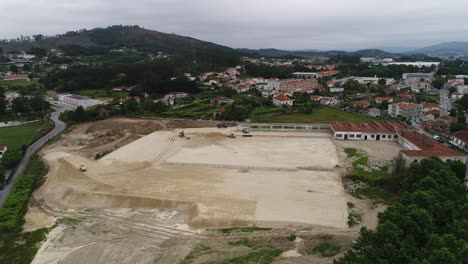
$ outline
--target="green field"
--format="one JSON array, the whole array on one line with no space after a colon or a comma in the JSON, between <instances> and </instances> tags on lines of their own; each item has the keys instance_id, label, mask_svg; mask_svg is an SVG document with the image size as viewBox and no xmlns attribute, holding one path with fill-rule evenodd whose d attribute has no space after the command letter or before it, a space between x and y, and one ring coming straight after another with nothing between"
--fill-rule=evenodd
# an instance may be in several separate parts
<instances>
[{"instance_id":1,"label":"green field","mask_svg":"<svg viewBox=\"0 0 468 264\"><path fill-rule=\"evenodd\" d=\"M3 145L7 146L9 150L21 149L21 146L27 144L31 143L32 141L41 130L42 126L42 122L38 124L18 127L14 127L0 128L0 145Z\"/></svg>"},{"instance_id":2,"label":"green field","mask_svg":"<svg viewBox=\"0 0 468 264\"><path fill-rule=\"evenodd\" d=\"M16 80L14 81L0 81L0 86L6 87L8 91L8 89L14 89L12 90L29 87L34 87L38 85L39 84L38 82L33 80L31 81L20 80Z\"/></svg>"},{"instance_id":3,"label":"green field","mask_svg":"<svg viewBox=\"0 0 468 264\"><path fill-rule=\"evenodd\" d=\"M337 109L329 107L323 106L317 106L313 108L312 113L308 114L295 112L291 113L284 113L282 108L264 107L255 109L250 116L250 120L258 122L265 122L288 123L322 123L345 122L368 122L373 120L372 118L351 113Z\"/></svg>"}]
</instances>

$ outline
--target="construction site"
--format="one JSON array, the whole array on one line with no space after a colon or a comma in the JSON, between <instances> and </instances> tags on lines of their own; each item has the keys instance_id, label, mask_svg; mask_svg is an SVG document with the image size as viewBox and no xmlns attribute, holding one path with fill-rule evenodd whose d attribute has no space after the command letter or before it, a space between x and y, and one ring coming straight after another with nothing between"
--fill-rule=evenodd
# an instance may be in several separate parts
<instances>
[{"instance_id":1,"label":"construction site","mask_svg":"<svg viewBox=\"0 0 468 264\"><path fill-rule=\"evenodd\" d=\"M357 235L360 226L376 226L376 214L383 209L365 201L360 201L346 194L341 179L349 166L342 147L333 141L329 132L322 130L301 132L273 131L250 131L233 126L217 128L216 123L208 121L110 119L78 126L41 151L41 156L50 169L43 185L35 192L26 217L25 231L54 226L32 263L180 263L201 241L212 241L211 248L220 247L238 236L227 237L215 231L228 228L262 228L269 231L250 233L251 237L260 236L280 245L286 253L274 263L332 263L333 259L324 259L313 256L302 256L298 251L298 243L282 239L290 233L302 233L302 245L332 239L347 249ZM215 249L206 257L192 263L205 263L242 254L242 250L228 249ZM386 146L389 152L382 153L382 148L368 147L368 153L377 155L379 159L389 159L400 150L394 142L375 142ZM348 201L356 203L363 216L362 224L354 228L348 228ZM296 262L289 262L292 256ZM352 142L338 144L358 144Z\"/></svg>"}]
</instances>

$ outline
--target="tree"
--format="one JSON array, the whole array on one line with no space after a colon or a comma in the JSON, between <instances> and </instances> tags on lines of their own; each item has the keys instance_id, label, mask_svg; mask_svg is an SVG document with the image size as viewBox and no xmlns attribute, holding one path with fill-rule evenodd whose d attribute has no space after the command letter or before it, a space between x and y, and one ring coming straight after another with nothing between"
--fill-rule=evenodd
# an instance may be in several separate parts
<instances>
[{"instance_id":1,"label":"tree","mask_svg":"<svg viewBox=\"0 0 468 264\"><path fill-rule=\"evenodd\" d=\"M468 190L457 175L464 168L457 164L445 163L435 156L414 163L407 169L402 177L401 186L401 199L379 216L379 224L375 230L361 229L360 236L347 253L337 263L441 263L467 263L467 254L466 229L468 214L464 210L468 209Z\"/></svg>"},{"instance_id":2,"label":"tree","mask_svg":"<svg viewBox=\"0 0 468 264\"><path fill-rule=\"evenodd\" d=\"M468 85L468 78L464 78L464 85Z\"/></svg>"},{"instance_id":3,"label":"tree","mask_svg":"<svg viewBox=\"0 0 468 264\"><path fill-rule=\"evenodd\" d=\"M468 109L468 94L464 94L463 96L458 102L465 110Z\"/></svg>"},{"instance_id":4,"label":"tree","mask_svg":"<svg viewBox=\"0 0 468 264\"><path fill-rule=\"evenodd\" d=\"M380 106L380 110L381 109L385 110L388 109L389 102L386 100L382 101L382 102Z\"/></svg>"},{"instance_id":5,"label":"tree","mask_svg":"<svg viewBox=\"0 0 468 264\"><path fill-rule=\"evenodd\" d=\"M39 58L42 58L47 56L47 49L43 48L36 47L32 47L29 51L29 53L34 55Z\"/></svg>"},{"instance_id":6,"label":"tree","mask_svg":"<svg viewBox=\"0 0 468 264\"><path fill-rule=\"evenodd\" d=\"M437 76L435 80L432 82L432 86L438 89L441 89L444 85L446 82L445 78L444 78L441 76Z\"/></svg>"},{"instance_id":7,"label":"tree","mask_svg":"<svg viewBox=\"0 0 468 264\"><path fill-rule=\"evenodd\" d=\"M382 78L378 80L378 84L382 86L385 86L387 82L386 81L386 80Z\"/></svg>"},{"instance_id":8,"label":"tree","mask_svg":"<svg viewBox=\"0 0 468 264\"><path fill-rule=\"evenodd\" d=\"M6 110L5 94L5 90L1 85L0 88L0 115L5 114Z\"/></svg>"},{"instance_id":9,"label":"tree","mask_svg":"<svg viewBox=\"0 0 468 264\"><path fill-rule=\"evenodd\" d=\"M26 113L30 110L28 108L27 99L24 97L18 97L14 99L13 98L12 105L12 110L17 113Z\"/></svg>"},{"instance_id":10,"label":"tree","mask_svg":"<svg viewBox=\"0 0 468 264\"><path fill-rule=\"evenodd\" d=\"M10 71L12 71L14 73L18 73L19 71L19 67L13 64L11 65L10 66Z\"/></svg>"},{"instance_id":11,"label":"tree","mask_svg":"<svg viewBox=\"0 0 468 264\"><path fill-rule=\"evenodd\" d=\"M230 98L233 98L231 97L237 94L237 91L236 90L229 87L223 87L222 92L223 96Z\"/></svg>"},{"instance_id":12,"label":"tree","mask_svg":"<svg viewBox=\"0 0 468 264\"><path fill-rule=\"evenodd\" d=\"M128 78L127 74L123 73L119 73L111 80L111 84L114 88L115 87L126 85Z\"/></svg>"},{"instance_id":13,"label":"tree","mask_svg":"<svg viewBox=\"0 0 468 264\"><path fill-rule=\"evenodd\" d=\"M455 93L457 92L457 88L453 87L451 87L450 86L449 91L450 94Z\"/></svg>"}]
</instances>

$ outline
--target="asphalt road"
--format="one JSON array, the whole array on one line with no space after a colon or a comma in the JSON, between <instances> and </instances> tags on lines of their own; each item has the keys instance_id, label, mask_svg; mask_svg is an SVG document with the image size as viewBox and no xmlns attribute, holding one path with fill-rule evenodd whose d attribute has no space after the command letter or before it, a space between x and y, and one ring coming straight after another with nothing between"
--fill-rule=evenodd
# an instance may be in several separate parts
<instances>
[{"instance_id":1,"label":"asphalt road","mask_svg":"<svg viewBox=\"0 0 468 264\"><path fill-rule=\"evenodd\" d=\"M440 115L443 116L447 115L451 112L450 111L452 108L451 102L449 96L449 91L445 88L443 88L439 90L440 98L440 107L441 107L440 111Z\"/></svg>"},{"instance_id":2,"label":"asphalt road","mask_svg":"<svg viewBox=\"0 0 468 264\"><path fill-rule=\"evenodd\" d=\"M65 123L59 120L59 117L62 112L69 109L65 107L61 106L59 107L55 107L55 112L51 113L50 120L53 121L55 125L53 129L47 134L28 147L25 153L23 158L19 164L16 171L11 175L5 185L3 190L0 191L0 207L2 206L6 198L9 194L14 184L26 167L28 163L31 156L42 147L46 144L49 139L51 139L59 134L65 129L66 125Z\"/></svg>"}]
</instances>

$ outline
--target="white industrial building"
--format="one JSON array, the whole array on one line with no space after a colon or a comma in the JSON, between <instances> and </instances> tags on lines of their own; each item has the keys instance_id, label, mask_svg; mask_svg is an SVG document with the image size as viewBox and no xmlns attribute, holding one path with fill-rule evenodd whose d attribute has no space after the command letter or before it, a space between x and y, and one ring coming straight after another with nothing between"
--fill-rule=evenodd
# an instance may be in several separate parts
<instances>
[{"instance_id":1,"label":"white industrial building","mask_svg":"<svg viewBox=\"0 0 468 264\"><path fill-rule=\"evenodd\" d=\"M400 65L413 66L418 68L427 67L433 67L431 66L439 67L440 63L441 62L424 62L418 61L420 62L394 62L384 63L382 64L386 66L389 65Z\"/></svg>"},{"instance_id":2,"label":"white industrial building","mask_svg":"<svg viewBox=\"0 0 468 264\"><path fill-rule=\"evenodd\" d=\"M73 94L67 93L63 93L61 94L57 94L55 97L56 100L67 105L71 106L76 108L80 106L86 109L87 108L102 104L104 103L100 101L92 99L91 98Z\"/></svg>"}]
</instances>

